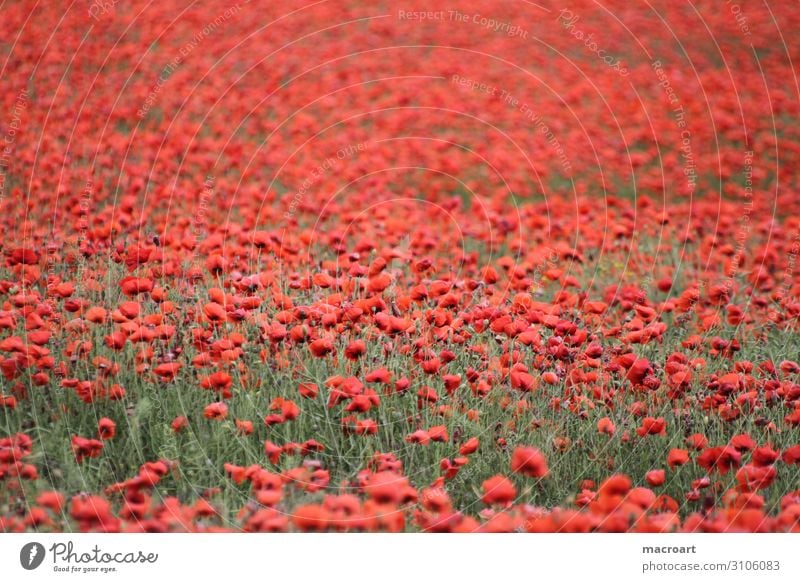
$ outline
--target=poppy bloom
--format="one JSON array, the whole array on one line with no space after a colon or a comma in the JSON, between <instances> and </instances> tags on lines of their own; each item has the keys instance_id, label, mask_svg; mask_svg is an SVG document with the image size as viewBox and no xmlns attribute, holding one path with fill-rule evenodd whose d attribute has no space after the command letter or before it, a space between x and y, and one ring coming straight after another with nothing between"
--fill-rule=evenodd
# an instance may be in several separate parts
<instances>
[{"instance_id":1,"label":"poppy bloom","mask_svg":"<svg viewBox=\"0 0 800 582\"><path fill-rule=\"evenodd\" d=\"M558 383L558 377L553 371L549 371L542 374L542 380L546 383L552 385Z\"/></svg>"},{"instance_id":2,"label":"poppy bloom","mask_svg":"<svg viewBox=\"0 0 800 582\"><path fill-rule=\"evenodd\" d=\"M36 501L37 504L47 508L57 514L62 514L64 507L64 496L60 492L54 491L45 491L37 496Z\"/></svg>"},{"instance_id":3,"label":"poppy bloom","mask_svg":"<svg viewBox=\"0 0 800 582\"><path fill-rule=\"evenodd\" d=\"M510 374L510 381L513 388L526 392L532 391L537 388L537 381L535 377L527 372L514 370Z\"/></svg>"},{"instance_id":4,"label":"poppy bloom","mask_svg":"<svg viewBox=\"0 0 800 582\"><path fill-rule=\"evenodd\" d=\"M213 390L221 393L224 398L230 398L232 395L230 389L232 385L232 379L230 375L222 371L218 371L201 379L200 384L201 387L207 390Z\"/></svg>"},{"instance_id":5,"label":"poppy bloom","mask_svg":"<svg viewBox=\"0 0 800 582\"><path fill-rule=\"evenodd\" d=\"M749 492L756 491L768 488L774 481L777 476L777 471L774 466L770 465L760 467L748 463L738 470L736 474L736 479L743 491Z\"/></svg>"},{"instance_id":6,"label":"poppy bloom","mask_svg":"<svg viewBox=\"0 0 800 582\"><path fill-rule=\"evenodd\" d=\"M120 304L118 308L120 312L123 316L129 320L136 319L134 318L138 317L141 311L141 305L137 302L132 301L128 301Z\"/></svg>"},{"instance_id":7,"label":"poppy bloom","mask_svg":"<svg viewBox=\"0 0 800 582\"><path fill-rule=\"evenodd\" d=\"M793 412L787 415L784 419L786 423L794 427L800 426L800 407L797 407Z\"/></svg>"},{"instance_id":8,"label":"poppy bloom","mask_svg":"<svg viewBox=\"0 0 800 582\"><path fill-rule=\"evenodd\" d=\"M481 498L486 505L506 505L511 503L516 499L517 493L516 489L513 484L507 477L500 475L496 475L483 482L482 486L483 494Z\"/></svg>"},{"instance_id":9,"label":"poppy bloom","mask_svg":"<svg viewBox=\"0 0 800 582\"><path fill-rule=\"evenodd\" d=\"M366 343L362 340L357 340L350 343L345 349L344 353L347 358L351 360L356 360L362 356L366 353Z\"/></svg>"},{"instance_id":10,"label":"poppy bloom","mask_svg":"<svg viewBox=\"0 0 800 582\"><path fill-rule=\"evenodd\" d=\"M279 397L272 400L270 406L270 410L276 411L274 410L280 411L279 415L282 422L294 420L299 416L300 412L299 406L291 400Z\"/></svg>"},{"instance_id":11,"label":"poppy bloom","mask_svg":"<svg viewBox=\"0 0 800 582\"><path fill-rule=\"evenodd\" d=\"M371 399L365 394L361 394L356 396L352 398L349 404L345 407L345 411L350 412L368 412L373 407L373 403Z\"/></svg>"},{"instance_id":12,"label":"poppy bloom","mask_svg":"<svg viewBox=\"0 0 800 582\"><path fill-rule=\"evenodd\" d=\"M667 456L667 464L671 469L675 469L675 467L683 465L689 462L689 458L688 451L681 449L674 448L670 450Z\"/></svg>"},{"instance_id":13,"label":"poppy bloom","mask_svg":"<svg viewBox=\"0 0 800 582\"><path fill-rule=\"evenodd\" d=\"M686 442L689 447L694 449L698 451L703 449L708 446L708 440L703 434L696 433L686 438Z\"/></svg>"},{"instance_id":14,"label":"poppy bloom","mask_svg":"<svg viewBox=\"0 0 800 582\"><path fill-rule=\"evenodd\" d=\"M631 489L632 484L630 479L627 475L615 474L603 481L598 488L598 496L600 500L604 502L608 501L612 504L611 507L615 509L620 497L628 493Z\"/></svg>"},{"instance_id":15,"label":"poppy bloom","mask_svg":"<svg viewBox=\"0 0 800 582\"><path fill-rule=\"evenodd\" d=\"M657 435L662 436L666 434L666 425L665 420L661 417L657 418L647 417L642 420L642 425L636 429L636 433L641 437L652 435Z\"/></svg>"},{"instance_id":16,"label":"poppy bloom","mask_svg":"<svg viewBox=\"0 0 800 582\"><path fill-rule=\"evenodd\" d=\"M370 419L358 419L355 424L355 433L362 436L369 435L373 435L377 434L378 430L378 424L374 420Z\"/></svg>"},{"instance_id":17,"label":"poppy bloom","mask_svg":"<svg viewBox=\"0 0 800 582\"><path fill-rule=\"evenodd\" d=\"M542 478L547 476L549 472L545 456L537 449L533 447L518 447L513 450L511 461L511 469L514 473L518 473L535 478Z\"/></svg>"},{"instance_id":18,"label":"poppy bloom","mask_svg":"<svg viewBox=\"0 0 800 582\"><path fill-rule=\"evenodd\" d=\"M114 516L109 502L105 499L97 495L90 495L84 496L76 495L71 498L70 504L70 515L78 524L82 532L97 531L108 533L117 532L119 528L119 520Z\"/></svg>"},{"instance_id":19,"label":"poppy bloom","mask_svg":"<svg viewBox=\"0 0 800 582\"><path fill-rule=\"evenodd\" d=\"M432 387L424 386L417 391L418 402L418 407L421 408L424 402L433 403L437 402L439 400L439 396L436 391Z\"/></svg>"},{"instance_id":20,"label":"poppy bloom","mask_svg":"<svg viewBox=\"0 0 800 582\"><path fill-rule=\"evenodd\" d=\"M431 441L442 442L447 442L448 438L446 427L442 425L438 426L435 426L428 429L427 432Z\"/></svg>"},{"instance_id":21,"label":"poppy bloom","mask_svg":"<svg viewBox=\"0 0 800 582\"><path fill-rule=\"evenodd\" d=\"M464 455L469 455L474 453L478 450L479 446L479 439L475 437L472 437L465 442L459 449L459 454Z\"/></svg>"},{"instance_id":22,"label":"poppy bloom","mask_svg":"<svg viewBox=\"0 0 800 582\"><path fill-rule=\"evenodd\" d=\"M153 371L158 377L165 381L170 381L174 380L177 375L182 367L182 364L173 362L171 363L166 363L158 365Z\"/></svg>"},{"instance_id":23,"label":"poppy bloom","mask_svg":"<svg viewBox=\"0 0 800 582\"><path fill-rule=\"evenodd\" d=\"M94 458L99 457L104 446L102 441L94 439L89 439L77 436L72 436L72 449L77 462L80 463L86 458Z\"/></svg>"},{"instance_id":24,"label":"poppy bloom","mask_svg":"<svg viewBox=\"0 0 800 582\"><path fill-rule=\"evenodd\" d=\"M188 419L184 416L178 416L172 421L171 426L172 430L177 433L181 431L188 426Z\"/></svg>"},{"instance_id":25,"label":"poppy bloom","mask_svg":"<svg viewBox=\"0 0 800 582\"><path fill-rule=\"evenodd\" d=\"M309 348L314 356L319 357L323 357L330 353L334 350L333 342L327 338L323 338L312 341L309 345Z\"/></svg>"},{"instance_id":26,"label":"poppy bloom","mask_svg":"<svg viewBox=\"0 0 800 582\"><path fill-rule=\"evenodd\" d=\"M597 425L597 429L600 434L605 434L612 437L616 430L615 426L611 419L607 417L603 417L598 421Z\"/></svg>"},{"instance_id":27,"label":"poppy bloom","mask_svg":"<svg viewBox=\"0 0 800 582\"><path fill-rule=\"evenodd\" d=\"M783 462L789 465L800 465L800 444L787 448L783 453L782 458Z\"/></svg>"},{"instance_id":28,"label":"poppy bloom","mask_svg":"<svg viewBox=\"0 0 800 582\"><path fill-rule=\"evenodd\" d=\"M323 506L314 504L300 506L294 509L290 518L292 522L300 531L307 532L319 532L326 531L332 523L329 519L327 510Z\"/></svg>"},{"instance_id":29,"label":"poppy bloom","mask_svg":"<svg viewBox=\"0 0 800 582\"><path fill-rule=\"evenodd\" d=\"M203 306L203 313L207 320L212 323L220 323L226 321L228 317L228 314L225 308L220 304L211 302Z\"/></svg>"},{"instance_id":30,"label":"poppy bloom","mask_svg":"<svg viewBox=\"0 0 800 582\"><path fill-rule=\"evenodd\" d=\"M657 487L663 485L665 481L665 472L662 468L658 470L654 470L648 471L645 477L648 484L652 487Z\"/></svg>"},{"instance_id":31,"label":"poppy bloom","mask_svg":"<svg viewBox=\"0 0 800 582\"><path fill-rule=\"evenodd\" d=\"M106 319L107 315L107 310L103 308L98 306L94 306L87 310L85 315L85 319L91 323L100 324L104 323Z\"/></svg>"},{"instance_id":32,"label":"poppy bloom","mask_svg":"<svg viewBox=\"0 0 800 582\"><path fill-rule=\"evenodd\" d=\"M227 417L228 413L228 408L226 404L222 402L216 402L206 406L204 409L204 414L205 418L212 420L223 420Z\"/></svg>"},{"instance_id":33,"label":"poppy bloom","mask_svg":"<svg viewBox=\"0 0 800 582\"><path fill-rule=\"evenodd\" d=\"M415 444L428 445L431 439L427 431L422 430L418 430L413 433L407 436L405 440L409 443Z\"/></svg>"},{"instance_id":34,"label":"poppy bloom","mask_svg":"<svg viewBox=\"0 0 800 582\"><path fill-rule=\"evenodd\" d=\"M372 474L369 478L364 490L368 497L381 503L388 504L396 504L400 503L407 493L408 485L408 480L404 477L389 471L383 471L383 472Z\"/></svg>"},{"instance_id":35,"label":"poppy bloom","mask_svg":"<svg viewBox=\"0 0 800 582\"><path fill-rule=\"evenodd\" d=\"M635 385L642 385L647 375L651 372L652 368L650 362L646 359L637 359L629 369L626 376L631 383Z\"/></svg>"},{"instance_id":36,"label":"poppy bloom","mask_svg":"<svg viewBox=\"0 0 800 582\"><path fill-rule=\"evenodd\" d=\"M741 460L741 454L732 447L728 446L720 446L706 449L697 457L697 463L711 473L715 469L724 475L729 472L731 468L738 467Z\"/></svg>"},{"instance_id":37,"label":"poppy bloom","mask_svg":"<svg viewBox=\"0 0 800 582\"><path fill-rule=\"evenodd\" d=\"M235 424L237 431L240 435L247 436L253 433L253 425L252 421L236 419Z\"/></svg>"},{"instance_id":38,"label":"poppy bloom","mask_svg":"<svg viewBox=\"0 0 800 582\"><path fill-rule=\"evenodd\" d=\"M758 447L753 450L752 459L754 465L762 467L774 464L780 457L780 452L771 448L769 445L761 447Z\"/></svg>"},{"instance_id":39,"label":"poppy bloom","mask_svg":"<svg viewBox=\"0 0 800 582\"><path fill-rule=\"evenodd\" d=\"M463 467L469 463L469 458L461 456L463 457L457 457L453 459L443 459L440 463L440 468L444 473L444 478L448 480L454 479L458 474L462 467Z\"/></svg>"},{"instance_id":40,"label":"poppy bloom","mask_svg":"<svg viewBox=\"0 0 800 582\"><path fill-rule=\"evenodd\" d=\"M383 368L379 368L370 372L366 374L364 378L365 382L371 383L375 383L388 384L391 379L391 373L387 369Z\"/></svg>"},{"instance_id":41,"label":"poppy bloom","mask_svg":"<svg viewBox=\"0 0 800 582\"><path fill-rule=\"evenodd\" d=\"M264 451L271 463L276 464L279 462L280 457L284 451L283 448L270 441L265 441L264 446Z\"/></svg>"},{"instance_id":42,"label":"poppy bloom","mask_svg":"<svg viewBox=\"0 0 800 582\"><path fill-rule=\"evenodd\" d=\"M99 420L98 425L98 435L100 439L104 440L108 440L113 438L116 434L116 425L113 420L104 417Z\"/></svg>"},{"instance_id":43,"label":"poppy bloom","mask_svg":"<svg viewBox=\"0 0 800 582\"><path fill-rule=\"evenodd\" d=\"M317 397L319 390L318 385L311 383L302 383L298 385L298 390L302 398L314 399Z\"/></svg>"},{"instance_id":44,"label":"poppy bloom","mask_svg":"<svg viewBox=\"0 0 800 582\"><path fill-rule=\"evenodd\" d=\"M730 444L733 448L740 452L751 451L756 447L756 444L750 436L746 434L740 434L732 437Z\"/></svg>"},{"instance_id":45,"label":"poppy bloom","mask_svg":"<svg viewBox=\"0 0 800 582\"><path fill-rule=\"evenodd\" d=\"M124 294L129 297L144 293L148 293L153 290L154 284L150 279L130 277L131 276L123 278L120 282L120 286Z\"/></svg>"}]
</instances>

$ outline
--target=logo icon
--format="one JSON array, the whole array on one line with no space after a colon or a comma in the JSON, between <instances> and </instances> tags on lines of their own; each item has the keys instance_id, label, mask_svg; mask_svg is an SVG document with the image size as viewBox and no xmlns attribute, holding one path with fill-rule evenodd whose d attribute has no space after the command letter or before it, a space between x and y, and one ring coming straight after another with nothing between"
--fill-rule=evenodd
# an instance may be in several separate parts
<instances>
[{"instance_id":1,"label":"logo icon","mask_svg":"<svg viewBox=\"0 0 800 582\"><path fill-rule=\"evenodd\" d=\"M40 566L45 557L45 549L43 545L37 542L30 542L23 546L20 552L20 562L23 568L27 570L33 570Z\"/></svg>"}]
</instances>

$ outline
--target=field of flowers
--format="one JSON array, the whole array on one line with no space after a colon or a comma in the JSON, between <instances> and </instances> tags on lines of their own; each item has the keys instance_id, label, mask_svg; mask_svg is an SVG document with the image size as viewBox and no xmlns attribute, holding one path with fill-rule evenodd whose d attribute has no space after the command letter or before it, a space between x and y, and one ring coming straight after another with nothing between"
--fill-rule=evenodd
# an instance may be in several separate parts
<instances>
[{"instance_id":1,"label":"field of flowers","mask_svg":"<svg viewBox=\"0 0 800 582\"><path fill-rule=\"evenodd\" d=\"M800 531L800 87L796 72L800 12L793 3L587 1L551 2L457 0L443 9L417 2L105 1L57 5L29 0L0 5L0 531L432 531L437 532Z\"/></svg>"}]
</instances>

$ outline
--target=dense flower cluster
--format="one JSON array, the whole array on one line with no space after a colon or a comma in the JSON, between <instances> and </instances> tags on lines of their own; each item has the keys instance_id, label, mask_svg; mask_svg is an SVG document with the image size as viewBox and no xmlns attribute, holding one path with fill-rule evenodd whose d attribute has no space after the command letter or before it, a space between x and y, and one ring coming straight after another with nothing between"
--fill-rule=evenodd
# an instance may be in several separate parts
<instances>
[{"instance_id":1,"label":"dense flower cluster","mask_svg":"<svg viewBox=\"0 0 800 582\"><path fill-rule=\"evenodd\" d=\"M437 532L800 531L800 267L800 133L798 88L790 82L800 51L794 37L776 44L779 31L798 30L800 13L789 5L746 8L747 27L715 2L573 2L569 5L458 0L458 10L423 19L424 6L344 1L290 8L282 3L118 2L100 15L72 7L64 12L25 1L1 8L0 31L15 43L1 57L3 157L0 166L0 531L433 531Z\"/></svg>"}]
</instances>

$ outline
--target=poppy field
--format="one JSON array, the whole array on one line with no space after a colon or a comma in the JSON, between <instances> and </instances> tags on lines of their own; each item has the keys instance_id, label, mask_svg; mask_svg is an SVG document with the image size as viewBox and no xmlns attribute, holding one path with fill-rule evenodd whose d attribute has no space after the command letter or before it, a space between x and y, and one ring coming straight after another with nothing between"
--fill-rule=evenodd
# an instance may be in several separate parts
<instances>
[{"instance_id":1,"label":"poppy field","mask_svg":"<svg viewBox=\"0 0 800 582\"><path fill-rule=\"evenodd\" d=\"M546 2L457 0L443 8L392 0L308 2L125 0L49 4L27 0L0 6L0 532L800 532L800 84L798 79L800 12L792 2Z\"/></svg>"}]
</instances>

